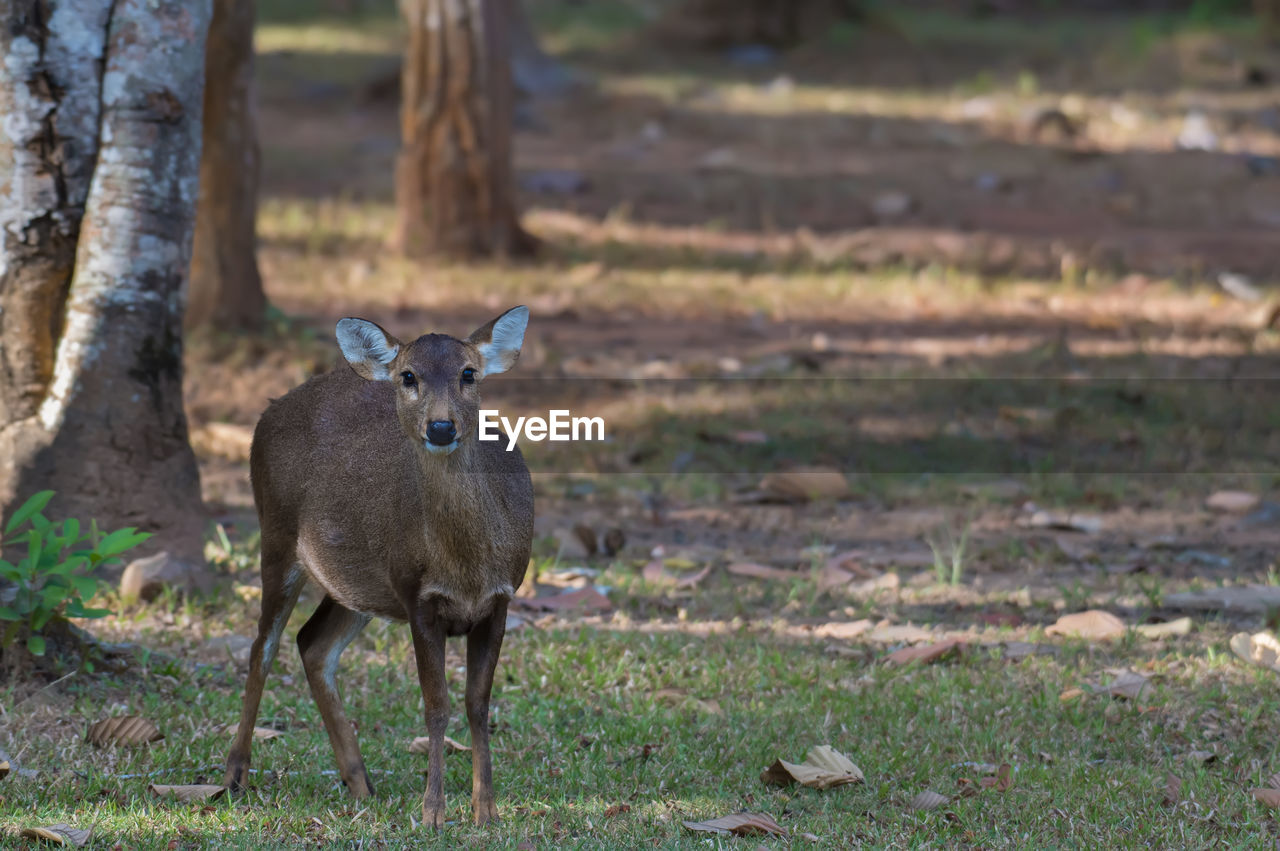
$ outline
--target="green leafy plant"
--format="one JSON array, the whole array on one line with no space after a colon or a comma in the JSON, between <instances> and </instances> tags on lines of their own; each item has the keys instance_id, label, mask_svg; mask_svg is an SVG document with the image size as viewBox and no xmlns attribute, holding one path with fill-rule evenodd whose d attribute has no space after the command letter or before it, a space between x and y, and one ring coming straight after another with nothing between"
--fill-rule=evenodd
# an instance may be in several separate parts
<instances>
[{"instance_id":1,"label":"green leafy plant","mask_svg":"<svg viewBox=\"0 0 1280 851\"><path fill-rule=\"evenodd\" d=\"M6 554L13 548L25 546L26 555L14 561L0 559L0 588L5 584L13 586L12 597L0 590L0 621L9 622L0 636L0 647L8 647L17 639L23 626L28 628L26 647L35 657L44 655L47 641L40 633L55 616L85 618L94 618L108 615L108 610L88 608L86 604L97 592L100 580L90 574L100 565L117 561L120 554L152 537L131 527L104 534L100 533L94 521L86 532L78 520L68 518L60 526L50 522L41 513L54 495L54 491L43 491L34 495L12 514L5 527L3 541Z\"/></svg>"},{"instance_id":2,"label":"green leafy plant","mask_svg":"<svg viewBox=\"0 0 1280 851\"><path fill-rule=\"evenodd\" d=\"M958 534L950 525L944 525L938 529L937 534L926 536L926 542L932 551L935 575L939 584L948 584L953 587L960 584L966 564L966 552L970 531L970 524L964 521Z\"/></svg>"}]
</instances>

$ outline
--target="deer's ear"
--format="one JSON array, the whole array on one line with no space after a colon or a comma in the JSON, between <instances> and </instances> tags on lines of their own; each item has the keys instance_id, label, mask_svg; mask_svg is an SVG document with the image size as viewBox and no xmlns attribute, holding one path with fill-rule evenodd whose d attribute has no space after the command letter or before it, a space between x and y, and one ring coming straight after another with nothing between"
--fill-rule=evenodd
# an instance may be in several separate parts
<instances>
[{"instance_id":1,"label":"deer's ear","mask_svg":"<svg viewBox=\"0 0 1280 851\"><path fill-rule=\"evenodd\" d=\"M519 306L510 310L473 332L467 340L479 349L484 362L481 369L482 377L507 371L514 365L519 356L529 318L529 311L527 307Z\"/></svg>"},{"instance_id":2,"label":"deer's ear","mask_svg":"<svg viewBox=\"0 0 1280 851\"><path fill-rule=\"evenodd\" d=\"M337 340L345 358L357 374L368 380L391 380L389 366L399 352L401 345L397 339L375 323L360 318L344 318L338 322L336 328Z\"/></svg>"}]
</instances>

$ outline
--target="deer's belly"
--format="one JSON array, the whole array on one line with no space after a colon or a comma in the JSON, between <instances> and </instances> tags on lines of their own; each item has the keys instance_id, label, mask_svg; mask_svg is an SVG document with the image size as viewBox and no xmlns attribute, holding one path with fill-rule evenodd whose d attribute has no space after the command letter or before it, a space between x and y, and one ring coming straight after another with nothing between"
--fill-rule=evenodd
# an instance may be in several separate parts
<instances>
[{"instance_id":1,"label":"deer's belly","mask_svg":"<svg viewBox=\"0 0 1280 851\"><path fill-rule=\"evenodd\" d=\"M338 603L351 610L384 618L403 621L409 619L400 596L394 590L396 582L418 582L418 599L433 605L448 635L462 635L490 614L498 601L510 600L515 590L503 577L485 571L467 572L468 581L444 581L455 571L439 570L425 573L419 577L406 576L396 577L395 568L370 561L366 553L346 552L342 546L319 544L300 539L298 543L298 558L315 582Z\"/></svg>"}]
</instances>

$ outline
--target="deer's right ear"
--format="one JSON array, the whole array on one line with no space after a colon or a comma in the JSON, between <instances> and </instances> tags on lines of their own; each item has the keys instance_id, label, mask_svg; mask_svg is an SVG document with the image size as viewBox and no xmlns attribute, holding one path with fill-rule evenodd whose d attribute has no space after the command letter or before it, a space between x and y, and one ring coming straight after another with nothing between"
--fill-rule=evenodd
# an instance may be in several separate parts
<instances>
[{"instance_id":1,"label":"deer's right ear","mask_svg":"<svg viewBox=\"0 0 1280 851\"><path fill-rule=\"evenodd\" d=\"M400 349L400 342L377 324L367 320L356 318L343 318L337 323L336 332L339 345L345 358L357 374L368 380L390 380L389 364L395 359Z\"/></svg>"}]
</instances>

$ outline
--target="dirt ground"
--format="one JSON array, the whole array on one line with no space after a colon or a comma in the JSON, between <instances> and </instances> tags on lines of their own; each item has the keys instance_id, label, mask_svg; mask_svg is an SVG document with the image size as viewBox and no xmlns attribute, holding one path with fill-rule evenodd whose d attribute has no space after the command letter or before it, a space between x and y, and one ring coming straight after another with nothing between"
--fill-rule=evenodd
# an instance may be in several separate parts
<instances>
[{"instance_id":1,"label":"dirt ground","mask_svg":"<svg viewBox=\"0 0 1280 851\"><path fill-rule=\"evenodd\" d=\"M534 311L521 366L487 397L523 411L545 411L556 398L607 418L611 442L565 451L525 446L538 479L539 554L557 565L568 558L565 531L578 524L626 532L623 558L642 565L657 548L718 566L744 560L803 570L819 555L855 550L865 568L901 574L900 602L919 618L958 620L1019 593L1049 621L1061 607L1103 602L1152 617L1164 592L1273 577L1280 511L1264 499L1276 484L1275 408L1266 394L1280 348L1267 285L1280 267L1280 118L1270 77L1280 60L1231 28L1159 27L1145 17L1015 18L986 29L915 6L892 26L836 32L817 43L746 65L731 53L672 50L634 17L549 1L535 5L546 45L577 71L583 84L566 96L521 104L516 149L526 224L546 245L529 265L413 265L388 254L398 104L376 88L396 62L396 29L375 9L349 26L265 21L259 37L264 188L261 262L279 326L267 340L194 339L188 359L188 406L210 506L235 535L254 528L246 471L247 434L267 400L337 361L331 326L340 315L366 315L407 336L431 329L462 334L513 302ZM749 494L767 473L815 464L848 475L848 494L800 505L755 505ZM938 587L930 541L971 534L960 587ZM1227 486L1262 496L1261 507L1237 516L1205 509L1207 495ZM1098 523L1084 531L1035 525L1039 510L1083 512ZM820 620L837 611L825 600L793 615ZM704 616L724 616L732 604L708 593ZM657 605L649 614L674 618L679 607Z\"/></svg>"}]
</instances>

